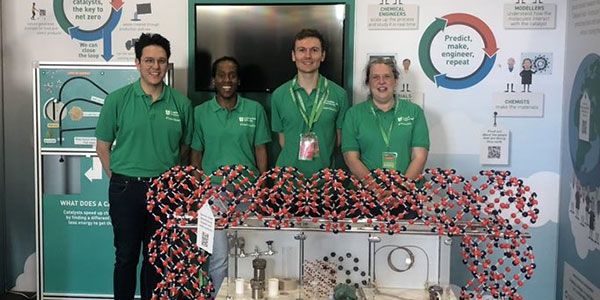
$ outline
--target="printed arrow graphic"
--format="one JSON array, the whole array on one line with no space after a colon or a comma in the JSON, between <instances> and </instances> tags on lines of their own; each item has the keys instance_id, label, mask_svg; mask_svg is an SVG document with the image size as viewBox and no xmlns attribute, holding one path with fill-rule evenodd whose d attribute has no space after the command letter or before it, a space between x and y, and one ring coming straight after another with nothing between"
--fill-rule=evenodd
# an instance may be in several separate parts
<instances>
[{"instance_id":1,"label":"printed arrow graphic","mask_svg":"<svg viewBox=\"0 0 600 300\"><path fill-rule=\"evenodd\" d=\"M420 41L419 46L419 59L421 63L421 67L426 75L430 80L434 81L434 77L440 73L434 66L430 56L430 47L432 42L437 34L445 29L448 20L441 18L437 18L432 24L431 23L425 31Z\"/></svg>"},{"instance_id":2,"label":"printed arrow graphic","mask_svg":"<svg viewBox=\"0 0 600 300\"><path fill-rule=\"evenodd\" d=\"M102 165L100 159L97 157L93 157L92 160L92 167L85 172L84 174L88 179L91 183L94 180L98 180L102 179Z\"/></svg>"},{"instance_id":3,"label":"printed arrow graphic","mask_svg":"<svg viewBox=\"0 0 600 300\"><path fill-rule=\"evenodd\" d=\"M102 56L105 61L109 61L113 56L112 51L112 31L103 30L103 52L101 56Z\"/></svg>"},{"instance_id":4,"label":"printed arrow graphic","mask_svg":"<svg viewBox=\"0 0 600 300\"><path fill-rule=\"evenodd\" d=\"M448 22L447 26L456 25L456 24L465 25L471 27L478 32L481 36L484 42L485 48L483 48L488 57L493 56L498 50L495 38L492 31L486 23L482 20L475 16L463 13L453 13L443 16L442 18L446 19Z\"/></svg>"},{"instance_id":5,"label":"printed arrow graphic","mask_svg":"<svg viewBox=\"0 0 600 300\"><path fill-rule=\"evenodd\" d=\"M75 39L81 41L94 41L98 40L102 38L102 32L99 30L90 31L80 30L79 26L69 27L68 32L72 39Z\"/></svg>"},{"instance_id":6,"label":"printed arrow graphic","mask_svg":"<svg viewBox=\"0 0 600 300\"><path fill-rule=\"evenodd\" d=\"M114 10L118 10L121 9L121 8L124 4L125 3L121 0L114 0L110 2L112 3L111 4L114 9Z\"/></svg>"},{"instance_id":7,"label":"printed arrow graphic","mask_svg":"<svg viewBox=\"0 0 600 300\"><path fill-rule=\"evenodd\" d=\"M117 26L122 14L122 9L124 2L121 0L115 0L111 2L112 10L107 22L102 26L92 31L81 30L79 26L70 26L67 30L72 39L75 39L81 41L96 41L102 39L103 41L103 52L101 55L104 60L108 61L113 57L112 50L112 32ZM62 25L70 25L70 23L64 18ZM61 15L64 17L64 11Z\"/></svg>"},{"instance_id":8,"label":"printed arrow graphic","mask_svg":"<svg viewBox=\"0 0 600 300\"><path fill-rule=\"evenodd\" d=\"M63 1L58 0L54 0L53 7L55 17L58 23L61 28L65 33L70 34L68 29L74 26L69 22L64 12L63 3Z\"/></svg>"},{"instance_id":9,"label":"printed arrow graphic","mask_svg":"<svg viewBox=\"0 0 600 300\"><path fill-rule=\"evenodd\" d=\"M472 74L466 77L462 78L453 78L449 77L445 74L435 75L435 82L438 87L441 86L450 89L462 89L470 87L476 84L485 78L486 75L490 72L494 65L497 55L494 55L490 57L486 55L481 66Z\"/></svg>"},{"instance_id":10,"label":"printed arrow graphic","mask_svg":"<svg viewBox=\"0 0 600 300\"><path fill-rule=\"evenodd\" d=\"M102 56L105 61L109 61L113 57L112 50L112 32L116 27L121 17L122 9L113 9L111 15L111 19L107 22L106 26L102 29L103 47L103 51Z\"/></svg>"}]
</instances>

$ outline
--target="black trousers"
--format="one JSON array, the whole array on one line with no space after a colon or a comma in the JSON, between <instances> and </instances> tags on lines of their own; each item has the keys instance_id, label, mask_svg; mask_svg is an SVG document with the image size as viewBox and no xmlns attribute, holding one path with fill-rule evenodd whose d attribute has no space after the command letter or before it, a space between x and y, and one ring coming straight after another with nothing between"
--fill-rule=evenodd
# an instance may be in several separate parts
<instances>
[{"instance_id":1,"label":"black trousers","mask_svg":"<svg viewBox=\"0 0 600 300\"><path fill-rule=\"evenodd\" d=\"M109 190L110 215L114 233L115 261L113 277L114 300L133 300L136 288L136 273L141 251L143 258L140 279L140 293L142 299L151 299L153 290L161 278L156 272L154 267L148 261L148 250L147 246L152 235L159 226L146 209L146 193L150 185L149 181L135 179L113 174L110 181Z\"/></svg>"}]
</instances>

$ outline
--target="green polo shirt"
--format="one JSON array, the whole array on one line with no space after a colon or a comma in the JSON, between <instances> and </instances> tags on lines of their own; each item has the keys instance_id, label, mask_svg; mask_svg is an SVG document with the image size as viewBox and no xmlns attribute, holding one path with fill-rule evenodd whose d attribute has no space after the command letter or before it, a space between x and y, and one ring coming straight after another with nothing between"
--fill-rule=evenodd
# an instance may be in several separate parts
<instances>
[{"instance_id":1,"label":"green polo shirt","mask_svg":"<svg viewBox=\"0 0 600 300\"><path fill-rule=\"evenodd\" d=\"M412 147L421 147L429 149L430 143L426 120L422 109L417 105L409 101L397 100L393 109L385 112L375 107L371 99L351 107L347 112L342 132L342 152L356 151L360 153L360 159L370 171L382 167L382 152L390 151L398 153L396 169L401 172L405 173L411 160ZM391 122L395 122L390 137L390 148L386 150L386 146L376 117L372 114L376 113L386 134Z\"/></svg>"},{"instance_id":2,"label":"green polo shirt","mask_svg":"<svg viewBox=\"0 0 600 300\"><path fill-rule=\"evenodd\" d=\"M258 171L255 158L255 147L270 142L271 138L264 109L258 102L246 99L238 95L237 102L234 108L230 111L218 104L216 97L196 107L194 113L194 132L192 144L193 149L203 152L202 167L206 174L212 172L224 165L244 165L254 172Z\"/></svg>"},{"instance_id":3,"label":"green polo shirt","mask_svg":"<svg viewBox=\"0 0 600 300\"><path fill-rule=\"evenodd\" d=\"M298 156L300 140L300 135L308 132L308 127L302 116L298 107L294 102L290 93L290 86L294 80L290 80L279 87L273 93L271 106L272 130L279 133L284 133L285 143L276 162L277 166L285 167L290 166L297 167L305 176L310 177L321 169L332 167L332 158L336 137L336 129L342 128L345 113L349 106L347 92L338 85L331 81L328 82L329 90L329 96L325 103L324 108L319 118L311 130L316 133L319 143L320 156L312 161L299 161ZM305 104L306 110L310 115L318 89L324 85L325 77L320 76L317 87L308 96L304 89L296 83L292 88L295 92L299 92Z\"/></svg>"},{"instance_id":4,"label":"green polo shirt","mask_svg":"<svg viewBox=\"0 0 600 300\"><path fill-rule=\"evenodd\" d=\"M128 176L143 177L152 177L157 176L174 166L180 164L180 145L189 145L192 139L193 127L192 117L193 113L191 102L187 97L168 86L164 84L162 94L155 102L142 90L139 80L109 94L105 100L96 128L95 135L97 139L114 144L110 157L110 168L112 172Z\"/></svg>"}]
</instances>

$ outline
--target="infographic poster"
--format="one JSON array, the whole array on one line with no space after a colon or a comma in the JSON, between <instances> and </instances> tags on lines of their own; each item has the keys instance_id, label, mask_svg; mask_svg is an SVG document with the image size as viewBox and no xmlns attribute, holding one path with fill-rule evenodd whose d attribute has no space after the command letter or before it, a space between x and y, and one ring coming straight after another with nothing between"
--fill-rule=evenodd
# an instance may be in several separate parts
<instances>
[{"instance_id":1,"label":"infographic poster","mask_svg":"<svg viewBox=\"0 0 600 300\"><path fill-rule=\"evenodd\" d=\"M588 252L600 250L600 226L597 225L600 214L600 86L600 55L591 52L581 61L574 79L570 100L568 120L568 136L571 164L573 172L572 181L570 185L569 216L571 231L575 239L575 247L579 256L582 260L587 256Z\"/></svg>"},{"instance_id":2,"label":"infographic poster","mask_svg":"<svg viewBox=\"0 0 600 300\"><path fill-rule=\"evenodd\" d=\"M358 103L369 99L370 88L364 84L366 76L365 71L372 57L385 56L395 58L398 71L396 92L401 98L415 102L423 108L429 131L430 145L426 166L476 173L482 170L506 170L519 177L544 200L539 202L540 219L528 229L536 258L535 275L521 287L515 287L525 299L553 299L555 290L539 288L556 282L556 247L558 220L559 190L561 143L560 138L562 122L566 24L568 2L548 0L518 0L488 1L484 4L474 1L361 0L355 2L353 102ZM460 286L471 279L454 267L462 262L454 255L450 281ZM590 95L590 114L593 118L593 101ZM457 246L452 254L461 253ZM584 116L588 106L583 105Z\"/></svg>"},{"instance_id":3,"label":"infographic poster","mask_svg":"<svg viewBox=\"0 0 600 300\"><path fill-rule=\"evenodd\" d=\"M62 158L57 155L48 155L43 158L46 169L58 169L59 172L52 172L52 176L61 178L46 178L44 195L42 200L43 226L43 257L44 293L48 295L56 294L61 295L70 294L89 295L93 294L104 295L112 294L112 282L106 279L112 276L114 253L112 228L108 211L108 178L102 174L97 157L72 157ZM78 188L66 186L75 184ZM66 172L60 172L61 169L67 169ZM50 170L45 171L47 175Z\"/></svg>"},{"instance_id":4,"label":"infographic poster","mask_svg":"<svg viewBox=\"0 0 600 300\"><path fill-rule=\"evenodd\" d=\"M134 65L124 66L114 68L101 67L81 69L75 66L67 68L48 66L39 69L39 91L40 143L42 151L63 150L95 150L95 141L94 132L103 103L108 93L137 80L140 76Z\"/></svg>"},{"instance_id":5,"label":"infographic poster","mask_svg":"<svg viewBox=\"0 0 600 300\"><path fill-rule=\"evenodd\" d=\"M38 159L37 170L39 180L37 194L40 219L39 241L40 245L41 286L45 297L86 297L90 296L111 297L113 284L105 279L112 277L114 258L113 235L109 213L108 190L108 179L103 170L100 160L95 154L95 129L103 104L108 94L126 85L138 81L139 73L134 64L120 64L46 63L38 63L35 73L36 96L34 106L37 111L36 125L37 155ZM172 66L170 66L165 79L167 84L172 82Z\"/></svg>"}]
</instances>

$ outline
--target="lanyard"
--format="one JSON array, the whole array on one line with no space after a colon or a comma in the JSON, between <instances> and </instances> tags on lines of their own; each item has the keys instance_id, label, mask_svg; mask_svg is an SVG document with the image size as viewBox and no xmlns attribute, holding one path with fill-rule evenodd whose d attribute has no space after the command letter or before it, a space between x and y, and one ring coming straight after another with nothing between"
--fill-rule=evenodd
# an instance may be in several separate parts
<instances>
[{"instance_id":1,"label":"lanyard","mask_svg":"<svg viewBox=\"0 0 600 300\"><path fill-rule=\"evenodd\" d=\"M329 95L328 80L324 79L323 82L324 82L323 86L324 90L321 94L320 87L317 88L315 102L313 106L309 117L307 113L305 106L304 100L299 92L294 92L293 89L297 82L297 77L295 77L292 82L289 89L292 99L298 108L304 120L308 127L308 132L311 132L312 126L316 123L320 116L324 108L325 102ZM320 80L322 76L318 79Z\"/></svg>"},{"instance_id":2,"label":"lanyard","mask_svg":"<svg viewBox=\"0 0 600 300\"><path fill-rule=\"evenodd\" d=\"M386 133L381 123L380 119L376 113L374 107L374 103L371 103L371 111L375 118L377 122L382 137L386 146L386 151L389 151L390 139L391 134L395 123L396 123L395 117L397 114L398 109L399 105L398 104L398 100L394 97L395 104L394 113L394 118L391 123ZM372 98L371 101L373 101Z\"/></svg>"}]
</instances>

